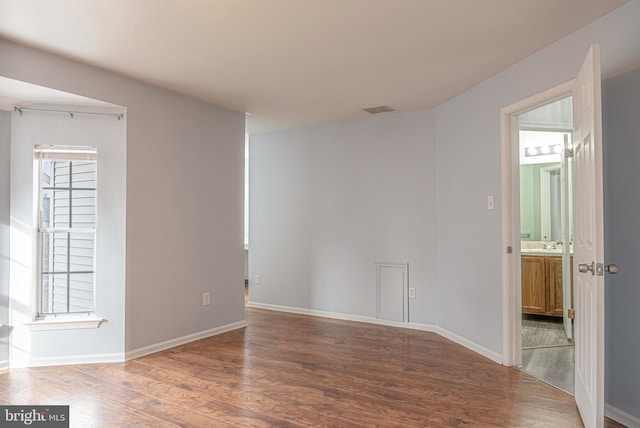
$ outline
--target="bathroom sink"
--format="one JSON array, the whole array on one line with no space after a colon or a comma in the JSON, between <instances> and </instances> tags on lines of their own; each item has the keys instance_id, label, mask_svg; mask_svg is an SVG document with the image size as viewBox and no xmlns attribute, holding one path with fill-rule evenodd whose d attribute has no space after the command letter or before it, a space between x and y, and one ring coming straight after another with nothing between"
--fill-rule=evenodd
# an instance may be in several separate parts
<instances>
[{"instance_id":1,"label":"bathroom sink","mask_svg":"<svg viewBox=\"0 0 640 428\"><path fill-rule=\"evenodd\" d=\"M521 253L526 254L543 254L541 255L548 254L562 254L562 250L561 248L558 248L554 249L521 249Z\"/></svg>"}]
</instances>

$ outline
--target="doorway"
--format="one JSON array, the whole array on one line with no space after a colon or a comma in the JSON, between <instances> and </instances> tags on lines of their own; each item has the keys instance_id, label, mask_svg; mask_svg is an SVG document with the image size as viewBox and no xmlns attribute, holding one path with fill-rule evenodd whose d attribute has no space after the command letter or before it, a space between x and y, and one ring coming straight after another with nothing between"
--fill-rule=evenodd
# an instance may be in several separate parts
<instances>
[{"instance_id":1,"label":"doorway","mask_svg":"<svg viewBox=\"0 0 640 428\"><path fill-rule=\"evenodd\" d=\"M570 81L500 110L503 147L503 169L503 197L508 203L503 204L503 228L503 240L506 250L503 256L504 312L503 352L505 365L521 367L535 376L571 392L573 381L573 327L568 316L571 305L571 291L562 285L571 283L571 226L572 209L569 203L570 171L564 160L565 149L570 148L572 131L571 92L574 81Z\"/></svg>"},{"instance_id":2,"label":"doorway","mask_svg":"<svg viewBox=\"0 0 640 428\"><path fill-rule=\"evenodd\" d=\"M572 97L568 96L514 115L517 125L517 138L511 143L519 149L520 252L522 312L521 323L522 351L522 370L570 393L574 392L575 367L572 319L563 316L572 306L572 282L571 267L572 247L571 158L564 152L572 148L571 138L573 125Z\"/></svg>"}]
</instances>

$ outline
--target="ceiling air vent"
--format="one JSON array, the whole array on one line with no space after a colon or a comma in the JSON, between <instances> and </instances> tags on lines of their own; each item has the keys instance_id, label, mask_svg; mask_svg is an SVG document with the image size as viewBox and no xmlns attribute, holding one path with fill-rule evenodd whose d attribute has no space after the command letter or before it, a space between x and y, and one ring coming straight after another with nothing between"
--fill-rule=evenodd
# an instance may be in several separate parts
<instances>
[{"instance_id":1,"label":"ceiling air vent","mask_svg":"<svg viewBox=\"0 0 640 428\"><path fill-rule=\"evenodd\" d=\"M387 105L383 105L383 106L372 107L368 108L364 108L363 110L371 114L375 114L389 112L395 111L395 109Z\"/></svg>"}]
</instances>

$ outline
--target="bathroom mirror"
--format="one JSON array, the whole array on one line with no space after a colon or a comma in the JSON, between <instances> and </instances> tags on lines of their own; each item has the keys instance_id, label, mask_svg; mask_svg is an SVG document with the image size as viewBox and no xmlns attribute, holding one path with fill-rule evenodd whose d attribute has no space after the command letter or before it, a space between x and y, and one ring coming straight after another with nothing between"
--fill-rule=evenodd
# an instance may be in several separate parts
<instances>
[{"instance_id":1,"label":"bathroom mirror","mask_svg":"<svg viewBox=\"0 0 640 428\"><path fill-rule=\"evenodd\" d=\"M551 166L540 168L540 208L541 230L541 241L558 241L562 240L561 215L561 171L560 164Z\"/></svg>"},{"instance_id":2,"label":"bathroom mirror","mask_svg":"<svg viewBox=\"0 0 640 428\"><path fill-rule=\"evenodd\" d=\"M566 97L521 114L518 118L519 159L520 167L520 197L521 241L563 241L563 218L572 218L571 195L571 177L570 158L567 166L562 166L564 149L571 148L571 136L573 124L572 106L572 97ZM571 224L566 232L570 241L571 235ZM563 201L566 205L563 217L562 210ZM569 198L562 201L565 192Z\"/></svg>"},{"instance_id":3,"label":"bathroom mirror","mask_svg":"<svg viewBox=\"0 0 640 428\"><path fill-rule=\"evenodd\" d=\"M521 151L520 180L521 241L563 241L562 230L562 189L563 185L561 172L562 148L570 145L570 133L561 131L520 131ZM566 179L571 181L571 173L569 168ZM571 224L568 235L571 236Z\"/></svg>"},{"instance_id":4,"label":"bathroom mirror","mask_svg":"<svg viewBox=\"0 0 640 428\"><path fill-rule=\"evenodd\" d=\"M559 199L560 187L560 163L545 163L541 164L520 165L520 205L521 227L521 240L528 241L538 241L561 240L551 237L551 225L553 225L554 232L559 229L561 224Z\"/></svg>"}]
</instances>

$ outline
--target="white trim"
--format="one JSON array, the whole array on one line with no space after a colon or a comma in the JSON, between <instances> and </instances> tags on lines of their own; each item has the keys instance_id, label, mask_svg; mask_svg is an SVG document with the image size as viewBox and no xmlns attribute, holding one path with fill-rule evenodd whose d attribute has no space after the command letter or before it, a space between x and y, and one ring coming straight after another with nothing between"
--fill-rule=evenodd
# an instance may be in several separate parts
<instances>
[{"instance_id":1,"label":"white trim","mask_svg":"<svg viewBox=\"0 0 640 428\"><path fill-rule=\"evenodd\" d=\"M98 354L91 354L72 356L37 358L28 358L24 360L15 360L7 361L6 367L3 365L5 361L0 361L0 371L4 368L18 368L28 367L51 366L83 364L112 363L121 362L167 349L197 340L223 333L240 328L246 327L248 323L244 320L238 322L229 324L167 341L148 346L124 353Z\"/></svg>"},{"instance_id":2,"label":"white trim","mask_svg":"<svg viewBox=\"0 0 640 428\"><path fill-rule=\"evenodd\" d=\"M124 361L124 353L111 353L109 354L90 354L69 356L65 356L38 358L29 358L22 360L11 360L10 364L10 368L22 368L31 367L54 366L71 365L86 364L113 363Z\"/></svg>"},{"instance_id":3,"label":"white trim","mask_svg":"<svg viewBox=\"0 0 640 428\"><path fill-rule=\"evenodd\" d=\"M1 360L0 363L0 371L7 370L8 370L10 366L8 358L7 360Z\"/></svg>"},{"instance_id":4,"label":"white trim","mask_svg":"<svg viewBox=\"0 0 640 428\"><path fill-rule=\"evenodd\" d=\"M511 150L511 141L518 138L518 134L515 119L508 110L502 109L500 114L501 128L501 159L502 167L501 171L502 217L502 262L503 296L502 302L503 314L503 364L510 366L519 366L521 362L521 351L516 352L514 348L519 349L521 341L520 330L515 327L514 319L521 315L521 291L511 287L512 283L519 282L518 277L521 269L515 261L519 260L520 248L520 216L519 205L514 207L511 201L519 198L512 193L520 191L511 183L519 181L519 168L515 167L515 150ZM508 246L513 250L510 254L507 250Z\"/></svg>"},{"instance_id":5,"label":"white trim","mask_svg":"<svg viewBox=\"0 0 640 428\"><path fill-rule=\"evenodd\" d=\"M436 333L447 339L452 341L491 360L498 364L503 364L503 356L498 353L467 339L452 332L444 328L438 327Z\"/></svg>"},{"instance_id":6,"label":"white trim","mask_svg":"<svg viewBox=\"0 0 640 428\"><path fill-rule=\"evenodd\" d=\"M640 419L621 410L609 404L605 404L605 416L609 418L630 428L640 428Z\"/></svg>"},{"instance_id":7,"label":"white trim","mask_svg":"<svg viewBox=\"0 0 640 428\"><path fill-rule=\"evenodd\" d=\"M242 328L247 326L246 320L228 324L218 327L191 334L140 348L128 351L125 354L125 360L130 360L178 346L191 342Z\"/></svg>"},{"instance_id":8,"label":"white trim","mask_svg":"<svg viewBox=\"0 0 640 428\"><path fill-rule=\"evenodd\" d=\"M501 163L502 227L502 280L503 296L502 300L503 338L503 364L509 366L520 365L522 360L521 339L521 331L519 327L521 323L520 256L520 242L519 231L520 227L519 190L519 170L515 167L514 154L519 152L511 147L514 130L514 115L528 111L548 103L571 95L575 80L571 80L500 109ZM510 246L513 251L510 255L505 249Z\"/></svg>"},{"instance_id":9,"label":"white trim","mask_svg":"<svg viewBox=\"0 0 640 428\"><path fill-rule=\"evenodd\" d=\"M434 325L410 322L403 322L389 321L366 316L362 316L309 309L252 302L248 302L246 306L254 308L321 317L342 320L367 323L395 327L432 332L437 334L485 357L501 365L503 361L503 357L499 354L445 329Z\"/></svg>"},{"instance_id":10,"label":"white trim","mask_svg":"<svg viewBox=\"0 0 640 428\"><path fill-rule=\"evenodd\" d=\"M102 323L106 321L105 319L99 319L95 318L83 319L74 318L72 319L47 319L39 320L24 324L32 331L68 330L73 329L87 329L98 328Z\"/></svg>"},{"instance_id":11,"label":"white trim","mask_svg":"<svg viewBox=\"0 0 640 428\"><path fill-rule=\"evenodd\" d=\"M248 302L246 306L254 308L270 310L274 311L308 315L341 320L367 323L395 327L412 328L427 331L435 332L435 326L424 324L410 323L380 319L373 317L323 311L303 308L276 305L253 302Z\"/></svg>"}]
</instances>

